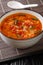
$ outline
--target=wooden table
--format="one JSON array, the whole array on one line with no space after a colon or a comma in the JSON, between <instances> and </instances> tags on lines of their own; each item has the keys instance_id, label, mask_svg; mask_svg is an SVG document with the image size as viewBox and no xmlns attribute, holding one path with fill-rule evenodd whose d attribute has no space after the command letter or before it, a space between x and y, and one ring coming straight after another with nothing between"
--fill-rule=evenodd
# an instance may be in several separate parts
<instances>
[{"instance_id":1,"label":"wooden table","mask_svg":"<svg viewBox=\"0 0 43 65\"><path fill-rule=\"evenodd\" d=\"M0 62L3 61L10 59L11 59L15 58L13 59L18 58L21 56L26 54L27 52L29 54L34 53L34 52L43 50L43 38L35 45L33 47L23 50L16 49L9 46L4 43L1 39L0 37ZM37 12L41 14L43 17L43 0L16 0L24 4L27 4L36 3L40 5L37 7L31 8L27 8L28 10L32 10ZM0 17L5 13L11 10L13 9L11 9L7 6L7 2L10 0L0 0Z\"/></svg>"}]
</instances>

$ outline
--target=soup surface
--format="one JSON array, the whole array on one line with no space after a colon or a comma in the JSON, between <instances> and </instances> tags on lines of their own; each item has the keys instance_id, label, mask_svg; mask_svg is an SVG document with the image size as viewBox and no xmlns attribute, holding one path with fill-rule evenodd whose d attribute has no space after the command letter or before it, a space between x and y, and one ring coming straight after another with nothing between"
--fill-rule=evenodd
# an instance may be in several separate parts
<instances>
[{"instance_id":1,"label":"soup surface","mask_svg":"<svg viewBox=\"0 0 43 65\"><path fill-rule=\"evenodd\" d=\"M6 17L1 23L1 33L2 33L6 36L10 38L17 39L21 39L19 40L31 38L37 36L42 30L42 26L40 20L34 16L30 14L24 13L21 12L21 13L12 14Z\"/></svg>"}]
</instances>

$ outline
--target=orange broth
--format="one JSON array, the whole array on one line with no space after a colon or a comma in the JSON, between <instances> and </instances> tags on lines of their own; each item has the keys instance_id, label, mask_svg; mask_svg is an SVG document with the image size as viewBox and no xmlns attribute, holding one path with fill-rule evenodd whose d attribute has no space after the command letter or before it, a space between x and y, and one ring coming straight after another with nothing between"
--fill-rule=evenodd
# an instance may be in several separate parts
<instances>
[{"instance_id":1,"label":"orange broth","mask_svg":"<svg viewBox=\"0 0 43 65\"><path fill-rule=\"evenodd\" d=\"M42 30L42 25L39 19L36 17L30 14L24 13L15 13L17 14L12 14L8 16L4 19L3 20L1 23L1 33L2 33L6 36L13 39L21 40L25 39L23 40L27 39L32 38L38 35Z\"/></svg>"}]
</instances>

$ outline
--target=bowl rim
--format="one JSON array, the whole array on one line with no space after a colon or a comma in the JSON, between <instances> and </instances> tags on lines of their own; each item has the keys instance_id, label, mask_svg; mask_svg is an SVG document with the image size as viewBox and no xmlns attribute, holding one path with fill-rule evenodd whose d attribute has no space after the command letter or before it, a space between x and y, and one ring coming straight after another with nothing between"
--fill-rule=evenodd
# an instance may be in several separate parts
<instances>
[{"instance_id":1,"label":"bowl rim","mask_svg":"<svg viewBox=\"0 0 43 65\"><path fill-rule=\"evenodd\" d=\"M43 29L37 36L31 38L23 39L15 39L8 37L1 32L0 33L6 37L12 40L18 40L19 41L20 40L25 41L23 40L28 40L33 39L37 37L42 33L43 33ZM0 18L1 18L5 15L13 11L21 11L19 10L12 10L5 12ZM36 13L40 15L40 14L34 11L31 11L35 13ZM30 11L32 10L27 10L23 9L26 11ZM41 16L43 17L42 14Z\"/></svg>"}]
</instances>

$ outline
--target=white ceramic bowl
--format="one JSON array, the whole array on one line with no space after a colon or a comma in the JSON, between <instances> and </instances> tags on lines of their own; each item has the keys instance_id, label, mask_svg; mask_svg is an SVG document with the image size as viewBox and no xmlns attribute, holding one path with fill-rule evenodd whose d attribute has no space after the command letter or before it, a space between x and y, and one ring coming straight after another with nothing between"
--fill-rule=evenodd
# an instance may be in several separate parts
<instances>
[{"instance_id":1,"label":"white ceramic bowl","mask_svg":"<svg viewBox=\"0 0 43 65\"><path fill-rule=\"evenodd\" d=\"M7 37L1 33L0 34L1 37L4 42L8 45L13 46L17 48L21 48L22 49L27 48L34 45L35 44L42 38L43 32L41 33L37 36L33 38L25 40L15 40ZM20 12L27 13L31 14L35 16L41 21L42 25L42 32L43 30L43 17L39 14L35 12L28 10L14 10L16 11L11 11L7 13L3 16L0 18L0 22L2 22L3 19L9 15L12 14Z\"/></svg>"}]
</instances>

